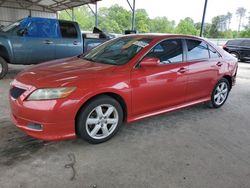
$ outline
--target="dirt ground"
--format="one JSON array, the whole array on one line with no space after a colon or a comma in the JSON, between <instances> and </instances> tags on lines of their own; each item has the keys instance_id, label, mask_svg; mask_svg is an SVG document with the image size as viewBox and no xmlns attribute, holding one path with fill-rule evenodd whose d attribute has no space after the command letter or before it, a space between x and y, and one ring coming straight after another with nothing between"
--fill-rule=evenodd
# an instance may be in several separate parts
<instances>
[{"instance_id":1,"label":"dirt ground","mask_svg":"<svg viewBox=\"0 0 250 188\"><path fill-rule=\"evenodd\" d=\"M23 67L12 66L9 74L4 80L0 80L0 188L7 188L17 187L22 188L47 187L51 188L55 187L66 188L70 187L93 188L141 188L147 187L164 188L250 188L250 82L250 63L240 63L236 85L233 89L225 105L219 109L210 109L202 104L174 112L146 119L130 124L125 125L115 137L106 143L95 145L89 144L79 139L57 142L43 142L27 136L17 129L10 121L9 115L8 94L9 84L14 77Z\"/></svg>"}]
</instances>

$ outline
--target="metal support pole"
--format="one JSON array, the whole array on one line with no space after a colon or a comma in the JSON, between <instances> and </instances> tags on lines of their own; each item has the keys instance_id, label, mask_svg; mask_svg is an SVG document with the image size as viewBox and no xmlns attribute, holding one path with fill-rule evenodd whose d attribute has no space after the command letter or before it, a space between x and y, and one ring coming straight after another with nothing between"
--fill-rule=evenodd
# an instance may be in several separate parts
<instances>
[{"instance_id":1,"label":"metal support pole","mask_svg":"<svg viewBox=\"0 0 250 188\"><path fill-rule=\"evenodd\" d=\"M130 0L127 0L127 2L129 5L131 9L132 13L132 31L136 30L135 29L135 0L133 0L133 7L131 4L129 1Z\"/></svg>"},{"instance_id":2,"label":"metal support pole","mask_svg":"<svg viewBox=\"0 0 250 188\"><path fill-rule=\"evenodd\" d=\"M203 12L202 23L201 24L200 37L204 36L203 35L204 30L204 26L205 22L204 24L205 20L207 5L207 1L209 0L205 0L204 8Z\"/></svg>"},{"instance_id":3,"label":"metal support pole","mask_svg":"<svg viewBox=\"0 0 250 188\"><path fill-rule=\"evenodd\" d=\"M72 8L72 21L75 21L74 8Z\"/></svg>"},{"instance_id":4,"label":"metal support pole","mask_svg":"<svg viewBox=\"0 0 250 188\"><path fill-rule=\"evenodd\" d=\"M95 8L95 26L98 27L98 8L97 3L96 1Z\"/></svg>"},{"instance_id":5,"label":"metal support pole","mask_svg":"<svg viewBox=\"0 0 250 188\"><path fill-rule=\"evenodd\" d=\"M95 11L93 10L89 4L87 4L88 7L94 15L95 17L95 26L98 27L98 8L97 3L96 1L95 7Z\"/></svg>"}]
</instances>

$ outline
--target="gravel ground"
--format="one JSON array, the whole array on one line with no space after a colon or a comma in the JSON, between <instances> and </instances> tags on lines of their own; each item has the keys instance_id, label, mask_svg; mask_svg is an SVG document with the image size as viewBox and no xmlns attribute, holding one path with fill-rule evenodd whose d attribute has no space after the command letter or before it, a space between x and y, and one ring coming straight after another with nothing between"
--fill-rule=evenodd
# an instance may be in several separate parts
<instances>
[{"instance_id":1,"label":"gravel ground","mask_svg":"<svg viewBox=\"0 0 250 188\"><path fill-rule=\"evenodd\" d=\"M146 119L124 126L117 136L105 143L97 145L91 145L79 139L59 142L45 142L37 140L25 135L12 124L9 119L9 107L7 97L9 84L16 73L25 67L11 66L10 74L4 80L0 80L0 187L19 187L23 188L36 187L58 187L105 188L120 187L137 188L143 187L168 188L250 188L250 122L249 118L250 106L250 64L240 62L239 67L237 82L224 106L219 109L210 109L202 104L174 112Z\"/></svg>"}]
</instances>

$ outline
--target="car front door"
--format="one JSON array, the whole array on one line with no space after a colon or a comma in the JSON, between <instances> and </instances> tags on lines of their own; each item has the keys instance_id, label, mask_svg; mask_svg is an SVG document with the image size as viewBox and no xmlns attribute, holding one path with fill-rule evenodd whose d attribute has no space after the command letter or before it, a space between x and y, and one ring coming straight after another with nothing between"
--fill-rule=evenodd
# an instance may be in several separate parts
<instances>
[{"instance_id":1,"label":"car front door","mask_svg":"<svg viewBox=\"0 0 250 188\"><path fill-rule=\"evenodd\" d=\"M27 20L23 29L25 29L21 35L20 33L20 29L17 33L17 35L12 38L14 55L15 55L15 62L18 64L35 64L47 61L54 59L55 55L55 51L54 40L57 36L56 20L51 19L35 18L31 18Z\"/></svg>"},{"instance_id":2,"label":"car front door","mask_svg":"<svg viewBox=\"0 0 250 188\"><path fill-rule=\"evenodd\" d=\"M223 61L217 51L203 41L188 39L186 41L186 51L188 67L188 77L187 90L187 94L186 98L187 102L191 102L200 100L209 99L212 91L214 87L220 76L220 70L223 65Z\"/></svg>"},{"instance_id":3,"label":"car front door","mask_svg":"<svg viewBox=\"0 0 250 188\"><path fill-rule=\"evenodd\" d=\"M145 57L152 57L159 58L161 62L159 66L151 67L140 67L134 68L131 74L132 97L132 101L133 115L135 116L161 110L164 109L173 107L182 103L185 101L186 90L187 84L187 77L186 73L187 69L187 63L183 63L183 45L181 39L170 39L161 42L154 47Z\"/></svg>"}]
</instances>

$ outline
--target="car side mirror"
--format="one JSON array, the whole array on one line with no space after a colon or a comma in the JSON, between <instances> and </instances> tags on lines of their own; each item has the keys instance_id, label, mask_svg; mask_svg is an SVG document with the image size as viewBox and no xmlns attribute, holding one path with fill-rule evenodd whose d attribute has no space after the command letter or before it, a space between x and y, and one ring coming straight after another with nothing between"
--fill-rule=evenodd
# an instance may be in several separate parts
<instances>
[{"instance_id":1,"label":"car side mirror","mask_svg":"<svg viewBox=\"0 0 250 188\"><path fill-rule=\"evenodd\" d=\"M159 58L151 57L147 57L143 59L140 64L140 67L155 67L160 65L160 59Z\"/></svg>"},{"instance_id":2,"label":"car side mirror","mask_svg":"<svg viewBox=\"0 0 250 188\"><path fill-rule=\"evenodd\" d=\"M17 35L20 36L24 36L28 33L28 29L26 28L21 28L23 29L19 29L17 32Z\"/></svg>"}]
</instances>

